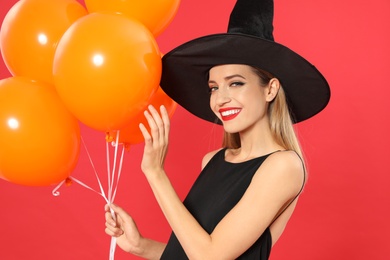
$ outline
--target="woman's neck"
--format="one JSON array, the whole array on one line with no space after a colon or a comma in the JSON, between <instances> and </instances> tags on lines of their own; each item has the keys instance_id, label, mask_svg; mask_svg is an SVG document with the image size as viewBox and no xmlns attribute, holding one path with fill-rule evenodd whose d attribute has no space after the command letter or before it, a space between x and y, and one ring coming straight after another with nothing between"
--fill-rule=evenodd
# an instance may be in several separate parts
<instances>
[{"instance_id":1,"label":"woman's neck","mask_svg":"<svg viewBox=\"0 0 390 260\"><path fill-rule=\"evenodd\" d=\"M255 158L263 155L268 154L277 150L283 150L284 148L277 143L274 138L270 128L268 124L263 124L243 132L238 133L240 134L241 147L233 151L236 155L237 159L243 159L241 160Z\"/></svg>"}]
</instances>

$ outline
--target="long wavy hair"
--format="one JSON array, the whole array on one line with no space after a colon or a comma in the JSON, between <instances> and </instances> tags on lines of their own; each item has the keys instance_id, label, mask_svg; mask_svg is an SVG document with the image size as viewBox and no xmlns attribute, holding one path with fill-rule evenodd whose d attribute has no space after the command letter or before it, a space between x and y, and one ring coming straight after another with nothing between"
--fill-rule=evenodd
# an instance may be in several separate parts
<instances>
[{"instance_id":1,"label":"long wavy hair","mask_svg":"<svg viewBox=\"0 0 390 260\"><path fill-rule=\"evenodd\" d=\"M270 102L268 109L268 115L270 122L270 127L273 137L278 144L283 147L287 150L293 150L301 157L302 161L304 160L303 153L301 148L295 131L293 126L293 122L291 116L287 103L286 95L281 85L278 93L274 99L274 100ZM222 146L225 148L229 148L236 149L241 147L240 137L238 133L230 133L224 132L223 142ZM275 77L268 72L258 68L251 67L254 72L259 78L261 87L267 86L271 79Z\"/></svg>"}]
</instances>

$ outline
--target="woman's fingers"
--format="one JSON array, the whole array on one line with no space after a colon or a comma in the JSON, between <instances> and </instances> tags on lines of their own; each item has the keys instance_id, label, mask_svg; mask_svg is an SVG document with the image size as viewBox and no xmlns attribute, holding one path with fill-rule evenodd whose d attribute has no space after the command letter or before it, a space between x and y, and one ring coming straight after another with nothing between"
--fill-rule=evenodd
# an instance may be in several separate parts
<instances>
[{"instance_id":1,"label":"woman's fingers","mask_svg":"<svg viewBox=\"0 0 390 260\"><path fill-rule=\"evenodd\" d=\"M147 120L150 130L150 134L153 142L159 137L158 134L159 134L158 127L155 121L155 120L149 111L145 111L144 113L145 117Z\"/></svg>"},{"instance_id":2,"label":"woman's fingers","mask_svg":"<svg viewBox=\"0 0 390 260\"><path fill-rule=\"evenodd\" d=\"M115 227L116 226L116 222L112 216L109 205L105 205L105 216L106 222Z\"/></svg>"},{"instance_id":3,"label":"woman's fingers","mask_svg":"<svg viewBox=\"0 0 390 260\"><path fill-rule=\"evenodd\" d=\"M160 143L164 134L164 128L162 120L156 109L151 105L149 105L148 108L149 111L146 111L145 116L148 122L150 129L150 133L153 140L153 144L156 145Z\"/></svg>"},{"instance_id":4,"label":"woman's fingers","mask_svg":"<svg viewBox=\"0 0 390 260\"><path fill-rule=\"evenodd\" d=\"M139 126L145 140L144 155L141 163L141 167L142 171L146 174L154 173L158 173L163 167L168 145L169 121L169 117L167 111L162 105L160 108L161 117L157 110L151 105L147 108L150 110L145 111L145 117L147 120L151 131L148 131L145 125L141 124Z\"/></svg>"},{"instance_id":5,"label":"woman's fingers","mask_svg":"<svg viewBox=\"0 0 390 260\"><path fill-rule=\"evenodd\" d=\"M105 233L110 236L117 237L121 236L125 233L124 232L122 229L116 228L114 229L110 226L106 226Z\"/></svg>"},{"instance_id":6,"label":"woman's fingers","mask_svg":"<svg viewBox=\"0 0 390 260\"><path fill-rule=\"evenodd\" d=\"M123 210L121 208L117 207L111 206L115 213L111 213L111 210L109 205L105 205L105 211L106 227L105 231L108 235L117 237L123 235L124 233L121 226L121 214L123 214ZM113 218L112 214L116 214L116 217L117 221L115 221L114 216Z\"/></svg>"},{"instance_id":7,"label":"woman's fingers","mask_svg":"<svg viewBox=\"0 0 390 260\"><path fill-rule=\"evenodd\" d=\"M152 138L147 129L144 125L145 124L140 123L139 126L140 129L144 138L146 144L150 143L152 142Z\"/></svg>"},{"instance_id":8,"label":"woman's fingers","mask_svg":"<svg viewBox=\"0 0 390 260\"><path fill-rule=\"evenodd\" d=\"M164 140L165 133L164 125L163 121L160 115L156 109L151 105L149 106L149 110L153 118L154 122L153 127L157 127L157 129L154 129L150 125L152 132L152 136L154 139L153 132L161 143L162 140L163 142ZM154 132L152 131L154 130L156 131ZM158 137L157 135L158 133ZM156 138L155 140L157 140Z\"/></svg>"},{"instance_id":9,"label":"woman's fingers","mask_svg":"<svg viewBox=\"0 0 390 260\"><path fill-rule=\"evenodd\" d=\"M153 141L153 144L165 144L168 139L169 129L170 125L169 120L169 116L164 106L161 106L160 109L161 116L155 108L151 105L148 106L148 111L145 111L144 114L150 128L150 134L144 125L140 123L140 128L146 141Z\"/></svg>"},{"instance_id":10,"label":"woman's fingers","mask_svg":"<svg viewBox=\"0 0 390 260\"><path fill-rule=\"evenodd\" d=\"M124 233L124 232L120 226L116 225L116 223L111 221L106 221L106 227L105 231L108 235L117 237L123 235Z\"/></svg>"},{"instance_id":11,"label":"woman's fingers","mask_svg":"<svg viewBox=\"0 0 390 260\"><path fill-rule=\"evenodd\" d=\"M170 128L170 119L167 111L164 105L160 106L160 112L162 117L162 121L164 126L164 138L167 143L168 141L169 134Z\"/></svg>"},{"instance_id":12,"label":"woman's fingers","mask_svg":"<svg viewBox=\"0 0 390 260\"><path fill-rule=\"evenodd\" d=\"M123 209L115 204L114 205L112 202L111 207L117 216L119 222L128 222L132 220L131 216Z\"/></svg>"}]
</instances>

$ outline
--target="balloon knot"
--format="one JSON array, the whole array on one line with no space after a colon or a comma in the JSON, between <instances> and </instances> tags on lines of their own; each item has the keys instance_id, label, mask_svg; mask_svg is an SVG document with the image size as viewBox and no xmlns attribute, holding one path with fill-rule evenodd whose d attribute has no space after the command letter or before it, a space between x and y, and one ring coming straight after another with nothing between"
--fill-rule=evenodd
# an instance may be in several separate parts
<instances>
[{"instance_id":1,"label":"balloon knot","mask_svg":"<svg viewBox=\"0 0 390 260\"><path fill-rule=\"evenodd\" d=\"M68 177L67 179L66 177L65 184L67 187L68 187L72 185L73 183L72 179Z\"/></svg>"},{"instance_id":2,"label":"balloon knot","mask_svg":"<svg viewBox=\"0 0 390 260\"><path fill-rule=\"evenodd\" d=\"M114 138L109 131L108 133L107 131L106 136L105 138L107 142L113 142L114 140Z\"/></svg>"},{"instance_id":3,"label":"balloon knot","mask_svg":"<svg viewBox=\"0 0 390 260\"><path fill-rule=\"evenodd\" d=\"M126 143L124 143L124 147L127 152L131 151L130 150L130 144Z\"/></svg>"}]
</instances>

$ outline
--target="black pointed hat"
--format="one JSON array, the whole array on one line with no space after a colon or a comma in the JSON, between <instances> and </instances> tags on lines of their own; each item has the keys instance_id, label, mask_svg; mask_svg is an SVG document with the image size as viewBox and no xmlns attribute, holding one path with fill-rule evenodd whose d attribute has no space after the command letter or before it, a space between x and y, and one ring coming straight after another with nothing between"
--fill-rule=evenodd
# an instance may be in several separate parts
<instances>
[{"instance_id":1,"label":"black pointed hat","mask_svg":"<svg viewBox=\"0 0 390 260\"><path fill-rule=\"evenodd\" d=\"M328 83L322 75L315 67L302 57L288 48L274 41L273 36L273 1L267 0L238 0L231 14L227 33L210 35L195 39L181 45L164 55L162 76L160 85L167 94L180 105L196 116L214 123L221 123L211 109L209 102L210 97L208 85L208 73L211 68L217 65L228 64L244 64L259 68L267 71L279 79L286 94L291 116L294 123L302 121L315 115L325 108L330 98L330 89Z\"/></svg>"}]
</instances>

